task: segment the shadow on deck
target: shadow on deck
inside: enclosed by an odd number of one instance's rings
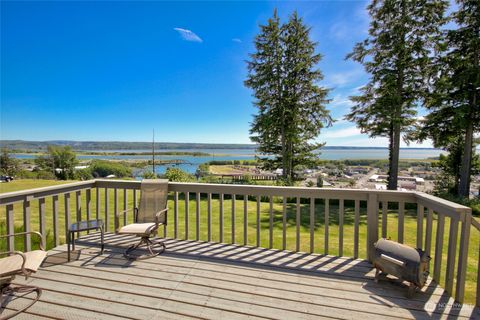
[[[67,262],[66,245],[60,246],[51,250],[40,271],[25,282],[42,287],[45,291],[39,301],[18,318],[57,318],[108,319],[114,318],[139,319],[180,319],[184,318],[217,319],[257,318],[272,319],[308,319],[329,318],[344,319],[361,318],[376,319],[403,318],[428,319],[451,318],[480,318],[478,310],[466,305],[459,309],[443,289],[431,281],[411,299],[406,299],[406,285],[392,280],[378,283],[373,282],[374,272],[368,261],[348,258],[274,250],[225,244],[166,239],[167,251],[160,256],[147,260],[133,262],[123,259],[123,249],[138,239],[133,237],[111,234],[106,234],[106,250],[102,256],[99,249],[99,234],[85,235],[77,241],[77,251],[72,256],[72,262]],[[9,302],[1,315],[6,315],[29,301],[30,297],[23,297]],[[23,279],[18,278],[16,282],[25,283]]]

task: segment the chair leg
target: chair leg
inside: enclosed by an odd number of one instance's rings
[[[165,251],[166,247],[164,243],[160,241],[153,241],[148,237],[141,237],[140,241],[136,244],[132,245],[124,251],[124,257],[131,260],[141,260],[151,258],[159,255]],[[145,246],[149,253],[144,255],[133,255],[134,251],[141,247],[141,246]],[[160,245],[162,247],[158,250],[155,250],[154,247],[156,245]]]
[[[36,291],[36,297],[26,306],[21,309],[14,312],[3,317],[1,315],[0,320],[4,320],[9,319],[16,316],[25,311],[38,301],[42,293],[42,289],[36,286],[20,285],[13,286],[9,285],[3,287],[1,291],[1,297],[0,304],[2,308],[5,308],[4,301],[6,301],[10,295],[14,297],[15,293],[28,294]]]

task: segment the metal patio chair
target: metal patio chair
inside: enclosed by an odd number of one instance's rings
[[[160,179],[144,179],[141,184],[141,190],[139,207],[133,208],[134,218],[134,223],[121,227],[117,229],[117,234],[122,234],[135,235],[141,238],[138,243],[130,246],[124,253],[125,257],[133,260],[150,258],[158,255],[164,252],[166,248],[164,243],[160,241],[155,241],[150,238],[157,236],[157,231],[160,225],[167,226],[167,216],[168,184],[168,180]],[[135,255],[134,252],[142,247],[146,247],[148,253],[144,255]],[[119,226],[119,216],[129,210],[119,212],[115,214],[116,226]],[[160,246],[160,249],[155,249],[156,244]]]
[[[5,257],[0,259],[0,283],[1,295],[0,304],[2,309],[5,309],[6,304],[8,301],[9,297],[13,297],[17,293],[24,295],[31,293],[36,292],[36,297],[27,305],[19,310],[16,311],[5,316],[0,315],[1,320],[9,319],[23,312],[33,305],[34,303],[38,301],[42,293],[42,289],[36,286],[15,284],[14,286],[12,282],[16,275],[22,275],[27,279],[31,274],[36,272],[47,255],[47,253],[44,248],[43,236],[38,232],[23,232],[18,233],[5,235],[1,235],[0,238],[6,238],[29,234],[34,234],[40,237],[40,250],[36,250],[27,252],[14,251],[4,252],[0,253],[0,255],[8,255]]]

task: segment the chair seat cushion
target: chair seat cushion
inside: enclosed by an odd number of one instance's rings
[[[121,234],[148,234],[152,233],[155,229],[156,224],[154,223],[134,223],[121,227],[118,233]]]
[[[22,262],[23,264],[23,258],[19,254],[16,254],[0,259],[0,275],[6,275],[15,274],[21,272]],[[40,266],[47,255],[47,252],[42,250],[36,250],[24,253],[26,257],[25,269],[32,272],[36,272]]]

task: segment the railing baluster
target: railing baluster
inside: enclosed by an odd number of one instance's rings
[[[243,234],[244,232],[243,238],[244,236],[244,242],[243,240],[244,245],[247,245],[248,241],[248,195],[244,195],[244,227]]]
[[[344,200],[342,199],[340,199],[339,208],[339,256],[343,256],[343,246],[344,228]]]
[[[54,243],[55,247],[59,246],[60,242],[59,235],[59,221],[58,217],[59,207],[58,195],[54,195],[52,198],[52,203],[53,219],[52,217],[53,223],[53,231]]]
[[[261,197],[259,196],[257,196],[256,218],[256,246],[259,247],[260,247],[260,205]]]
[[[458,233],[458,218],[450,218],[450,223],[449,238],[447,258],[446,277],[446,284],[445,289],[449,294],[453,295],[453,282],[455,277],[454,273],[456,256],[457,243]]]
[[[387,238],[388,217],[388,203],[387,201],[383,201],[382,204],[382,238]]]
[[[91,220],[91,189],[87,189],[86,192],[86,218],[87,220]],[[90,231],[87,231],[87,233],[90,233]]]
[[[282,245],[282,249],[285,250],[286,250],[286,225],[287,215],[286,202],[286,198],[284,195],[283,200],[282,217],[283,233],[282,237],[283,237]]]
[[[126,189],[123,189],[123,212],[124,210],[123,217],[123,225],[127,225],[127,218],[128,200],[128,189],[124,188]]]
[[[300,226],[301,212],[300,201],[300,197],[297,197],[296,200],[296,247],[295,251],[298,252],[300,251]]]
[[[314,251],[314,241],[315,221],[315,198],[310,198],[310,253],[313,253]]]
[[[357,259],[359,255],[358,256],[359,250],[359,232],[360,212],[360,202],[359,200],[355,200],[354,217],[354,258]]]
[[[175,191],[174,194],[174,236],[176,240],[178,237],[178,192]],[[135,189],[134,192],[135,194]]]
[[[133,206],[135,209],[138,205],[138,201],[137,203],[138,198],[137,191],[135,188],[133,191]]]
[[[273,196],[270,196],[269,203],[269,247],[270,249],[273,248]]]
[[[398,241],[399,243],[403,243],[404,241],[404,215],[405,203],[402,201],[398,203],[399,208],[398,219]]]
[[[64,210],[65,218],[65,237],[67,244],[70,240],[69,237],[69,233],[68,231],[70,227],[71,222],[70,211],[70,193],[65,193],[64,196],[64,202],[65,212]]]
[[[96,219],[98,220],[100,217],[100,188],[97,187],[96,190]]]
[[[189,192],[185,192],[184,194],[185,198],[184,200],[185,204],[185,215],[184,219],[185,229],[185,237],[183,237],[187,240],[189,237],[189,200],[190,194]]]
[[[417,205],[417,237],[416,246],[421,249],[423,246],[423,228],[424,214],[425,214],[423,205]]]
[[[375,242],[378,241],[378,216],[379,212],[378,203],[378,194],[374,193],[368,193],[367,210],[367,256],[369,261],[373,263],[375,249],[374,246]]]
[[[26,232],[30,232],[31,230],[31,226],[30,222],[31,220],[30,205],[30,201],[28,200],[24,200],[23,205],[23,215],[24,231]],[[26,234],[24,238],[24,245],[25,251],[31,251],[31,236],[30,234]]]
[[[223,228],[224,210],[224,194],[222,193],[219,195],[220,199],[219,222],[220,236],[219,234],[221,244],[223,241],[223,232],[224,226]]]
[[[231,227],[231,243],[235,243],[235,226],[236,212],[235,208],[236,204],[235,205],[236,199],[236,195],[234,194],[232,194],[232,210],[231,214],[232,214],[231,218],[232,222]]]
[[[433,222],[433,211],[432,209],[428,209],[426,225],[425,247],[425,251],[429,257],[431,254],[431,245]]]
[[[208,233],[207,238],[210,243],[212,240],[212,235],[211,231],[212,223],[212,201],[211,203],[212,198],[212,194],[210,193],[208,193],[207,204],[207,221],[208,227],[207,225],[208,230],[207,233]]]
[[[105,200],[105,205],[104,209],[105,213],[105,232],[108,232],[110,227],[109,208],[109,189],[107,188],[104,189],[105,195],[104,194]]]
[[[78,222],[82,220],[81,209],[81,191],[76,191],[76,200],[75,204],[76,210],[76,222]],[[77,232],[77,238],[80,237],[80,232]]]
[[[40,198],[38,203],[39,207],[39,231],[42,235],[43,241],[43,243],[47,244],[46,237],[47,239],[46,230],[46,226],[45,207],[45,198]]]
[[[198,241],[200,238],[200,195],[201,195],[198,191],[196,194],[196,240]]]
[[[13,204],[8,204],[6,207],[7,227],[7,234],[11,234],[15,233],[14,226],[14,208]],[[8,239],[7,237],[7,248],[9,252],[11,251],[15,251],[15,244],[14,239],[13,237],[9,237]]]
[[[325,228],[324,241],[324,254],[327,255],[328,255],[329,249],[329,213],[330,215],[329,208],[329,200],[327,197],[325,200],[325,213],[324,224]]]
[[[116,217],[118,210],[118,188],[114,188],[114,217]],[[115,231],[117,231],[119,228],[119,219],[114,218]]]
[[[472,217],[471,212],[465,212],[465,218],[462,224],[460,239],[460,248],[458,261],[457,278],[456,288],[455,295],[456,301],[463,303],[464,299],[468,259],[468,255],[470,236],[471,223]],[[477,284],[480,283],[480,278],[477,278]]]
[[[434,277],[433,275],[434,280],[438,283],[440,283],[440,277],[442,258],[444,231],[445,217],[443,214],[439,213],[438,214],[437,228],[435,248],[434,269]]]

